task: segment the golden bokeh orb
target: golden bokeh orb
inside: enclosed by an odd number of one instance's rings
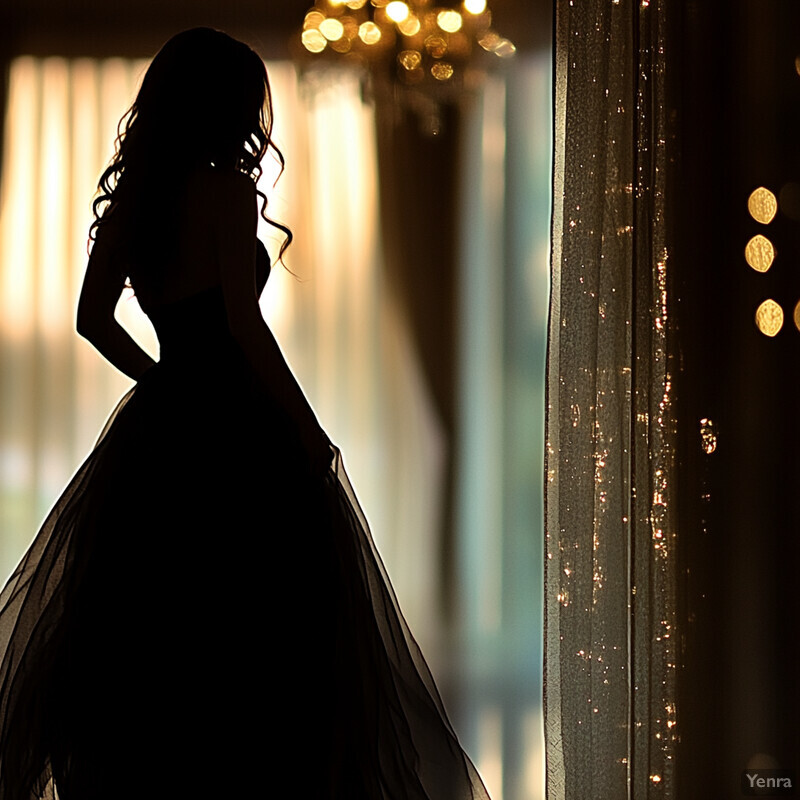
[[[344,28],[342,24],[338,19],[332,18],[328,18],[319,24],[319,30],[328,41],[334,42],[342,38],[344,32]]]
[[[474,15],[482,14],[485,10],[487,5],[486,0],[464,0],[464,7],[467,12]]]
[[[403,22],[409,15],[409,9],[408,5],[400,0],[392,0],[386,7],[386,14],[393,22],[398,23]]]
[[[771,241],[760,234],[750,238],[745,248],[745,258],[750,267],[759,272],[763,273],[769,270],[775,258],[775,250]]]
[[[766,336],[773,337],[781,330],[784,320],[784,312],[780,305],[772,299],[767,299],[759,305],[756,311],[755,318],[756,324],[759,330]]]
[[[313,10],[305,15],[303,26],[304,30],[319,28],[320,23],[325,20],[325,15],[318,11]]]
[[[424,43],[427,50],[433,58],[441,58],[446,54],[448,46],[446,40],[441,36],[434,34],[427,37],[426,38]]]
[[[463,19],[460,13],[452,9],[444,9],[437,14],[437,25],[444,31],[451,33],[458,31],[462,27]]]
[[[337,53],[344,54],[350,52],[352,45],[351,40],[347,36],[343,36],[335,41],[330,42],[329,47]]]
[[[405,19],[397,24],[398,28],[403,35],[407,36],[415,36],[421,30],[421,24],[419,18],[412,14],[409,14]]]
[[[454,68],[450,63],[439,61],[434,64],[431,68],[431,73],[436,80],[443,81],[449,80],[454,75]]]
[[[759,187],[750,194],[748,201],[748,210],[753,219],[762,224],[768,224],[774,219],[778,206],[776,196],[768,189],[764,187]]]
[[[404,69],[411,71],[419,67],[421,63],[422,59],[421,53],[415,50],[407,50],[401,52],[398,56],[398,62],[402,65]]]
[[[381,32],[378,25],[371,21],[367,21],[360,24],[358,33],[359,37],[364,44],[371,45],[376,44],[381,38]]]
[[[304,47],[309,51],[313,53],[318,53],[323,51],[327,45],[327,40],[319,30],[311,28],[304,31],[301,36],[301,40]]]

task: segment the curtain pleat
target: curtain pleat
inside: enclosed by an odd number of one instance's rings
[[[672,797],[676,726],[675,683],[677,635],[675,630],[676,536],[672,480],[675,435],[672,377],[675,368],[670,333],[668,166],[670,160],[668,77],[667,3],[660,0],[566,0],[557,3],[555,68],[554,181],[551,301],[547,381],[545,725],[548,799]]]

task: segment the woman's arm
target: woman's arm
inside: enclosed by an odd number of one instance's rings
[[[258,288],[256,284],[256,259],[258,210],[255,185],[250,179],[235,172],[218,172],[213,179],[220,184],[213,193],[214,199],[215,239],[221,280],[230,330],[269,393],[277,400],[294,422],[305,446],[313,468],[322,470],[329,465],[332,457],[329,441],[289,367],[271,331],[262,316],[258,301]]]
[[[108,236],[101,228],[91,253],[79,298],[76,327],[78,333],[85,338],[116,368],[134,380],[138,380],[155,362],[133,339],[115,318],[114,312],[125,282],[124,276],[114,269]]]

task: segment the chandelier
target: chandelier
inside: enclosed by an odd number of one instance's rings
[[[460,91],[478,83],[492,57],[507,58],[513,55],[516,49],[513,43],[493,30],[486,0],[465,0],[456,7],[437,5],[431,0],[316,0],[315,5],[306,13],[299,39],[304,62],[349,61],[364,64],[377,79],[387,79],[397,88],[406,89],[405,98],[427,99],[435,105],[455,98]]]

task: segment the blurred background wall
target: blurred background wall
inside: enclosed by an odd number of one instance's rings
[[[275,138],[287,157],[287,170],[273,189],[278,165],[267,163],[261,187],[269,195],[271,215],[290,225],[297,238],[286,259],[291,273],[277,265],[262,301],[264,311],[332,439],[340,446],[404,610],[434,670],[463,743],[477,763],[495,800],[539,798],[544,790],[541,721],[542,478],[551,133],[550,4],[544,0],[494,0],[493,27],[514,41],[518,52],[463,95],[442,105],[434,134],[425,120],[370,86],[362,74],[338,67],[299,74],[291,60],[309,2],[290,0],[274,3],[165,0],[112,5],[98,1],[28,0],[0,7],[2,154],[0,170],[0,570],[8,575],[128,383],[73,333],[75,303],[85,264],[91,201],[99,173],[112,154],[117,122],[130,103],[149,59],[172,33],[198,25],[218,27],[250,43],[268,62],[275,103]],[[116,313],[155,356],[158,344],[134,297],[125,295]],[[260,233],[274,257],[281,240],[265,225]]]

